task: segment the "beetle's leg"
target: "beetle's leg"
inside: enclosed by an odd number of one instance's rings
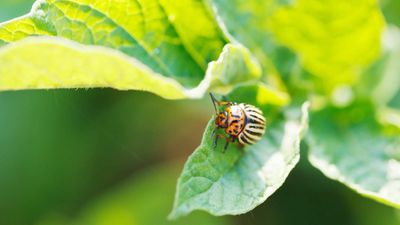
[[[214,137],[217,129],[217,127],[215,127],[212,132],[211,135],[211,139]]]
[[[232,136],[230,137],[226,137],[226,143],[225,144],[223,153],[225,153],[230,142],[234,143],[236,138],[237,137]]]
[[[220,135],[216,135],[216,132],[218,128],[219,127],[215,127],[212,132],[211,135],[211,139],[212,139],[214,138],[212,147],[215,149],[217,147],[217,143],[219,136]]]
[[[213,142],[213,146],[212,146],[214,150],[217,146],[217,142],[218,142],[219,135],[216,135]]]
[[[224,148],[223,153],[225,153],[230,142],[230,139],[228,138],[226,138],[226,142]]]
[[[220,138],[225,138],[225,136],[221,134],[216,134],[215,137],[213,145],[214,150],[217,146],[218,140]]]
[[[215,149],[217,147],[218,139],[223,136],[220,134],[216,134],[215,137],[213,144],[213,148]]]

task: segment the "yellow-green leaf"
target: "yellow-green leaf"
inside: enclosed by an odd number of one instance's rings
[[[211,86],[217,89],[222,85],[226,90],[228,84],[233,87],[235,83],[248,79],[257,79],[260,75],[260,70],[257,64],[252,60],[248,50],[239,45],[228,44],[217,61],[210,63],[205,79],[195,88],[189,90],[173,79],[161,75],[153,71],[141,62],[118,51],[103,47],[95,46],[87,46],[63,39],[47,37],[33,37],[10,44],[0,49],[0,90],[11,90],[47,88],[71,88],[94,87],[110,87],[122,90],[139,90],[148,91],[169,99],[192,98],[200,98]]]
[[[384,20],[376,0],[360,0],[338,1],[333,0],[323,1],[316,1],[301,0],[295,1],[292,5],[282,7],[274,13],[269,22],[271,30],[278,41],[287,46],[299,55],[305,68],[314,75],[322,78],[323,84],[328,90],[332,90],[337,84],[354,84],[363,70],[380,55],[380,39],[384,26]]]
[[[119,1],[59,0],[37,0],[30,13],[20,18],[0,24],[0,58],[0,90],[11,90],[47,88],[75,88],[108,87],[124,90],[140,90],[149,91],[169,99],[200,97],[209,90],[227,94],[236,84],[252,80],[258,80],[262,73],[257,61],[246,48],[238,44],[227,44],[226,39],[204,2],[192,0],[174,1],[152,0],[143,2],[126,0]]]
[[[136,59],[149,67],[156,72],[168,77],[172,77],[185,85],[193,87],[202,80],[207,63],[217,58],[226,42],[225,38],[208,10],[206,5],[199,1],[192,0],[174,1],[173,2],[156,0],[140,1],[121,0],[103,1],[79,0],[37,0],[31,12],[25,16],[0,25],[0,45],[22,39],[28,36],[47,35],[62,37],[83,44],[101,46],[118,50]]]

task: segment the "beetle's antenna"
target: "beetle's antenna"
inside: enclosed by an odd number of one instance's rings
[[[209,95],[210,94],[214,107],[216,113],[218,113],[219,112],[217,106],[218,101],[216,99],[210,91]]]

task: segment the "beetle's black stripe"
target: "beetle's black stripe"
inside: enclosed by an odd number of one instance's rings
[[[265,125],[265,121],[259,119],[254,117],[255,118],[251,118],[255,121],[258,121],[260,124],[264,126]]]
[[[249,140],[254,143],[254,142],[258,140],[254,138],[249,135],[245,132],[243,133],[244,137],[245,137]]]
[[[259,129],[263,130],[266,128],[263,126],[261,126],[249,125],[249,128],[255,129]]]
[[[263,133],[251,131],[252,130],[246,130],[244,131],[252,135],[259,136],[259,137],[263,135]]]
[[[258,124],[264,125],[265,123],[265,121],[261,119],[254,116],[249,116],[249,119],[253,121],[258,121]]]
[[[253,144],[258,140],[254,140],[256,139],[249,137],[251,136],[244,134],[246,133],[242,133],[241,136],[242,136],[242,140],[245,140],[246,144]]]
[[[249,116],[260,120],[262,121],[266,121],[265,120],[262,115],[261,117],[259,114],[257,114],[251,113],[253,114],[249,114]]]
[[[239,141],[243,143],[244,144],[252,144],[252,142],[250,142],[242,133],[239,137]]]
[[[253,109],[247,109],[246,112],[250,112],[255,113],[261,115],[262,115],[261,111],[257,111]]]
[[[258,120],[254,120],[253,118],[248,118],[248,121],[246,121],[250,124],[263,125],[265,124],[263,122]]]
[[[263,128],[250,128],[250,126],[246,126],[245,129],[250,131],[260,133],[264,133],[265,131],[265,127]]]
[[[244,135],[245,135],[251,139],[252,139],[253,143],[254,143],[261,139],[261,136],[257,136],[249,134],[246,130],[244,133]]]

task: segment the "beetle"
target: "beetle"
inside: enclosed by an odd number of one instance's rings
[[[254,106],[249,104],[232,102],[224,100],[219,102],[212,93],[210,93],[211,99],[213,103],[216,114],[215,121],[215,127],[213,131],[211,137],[215,136],[213,147],[215,148],[217,144],[219,138],[225,138],[226,142],[224,148],[224,153],[229,145],[229,143],[233,142],[238,141],[241,146],[250,145],[255,143],[259,141],[265,132],[266,126],[266,120],[261,110]],[[226,135],[220,134],[215,135],[216,129],[223,129]]]

